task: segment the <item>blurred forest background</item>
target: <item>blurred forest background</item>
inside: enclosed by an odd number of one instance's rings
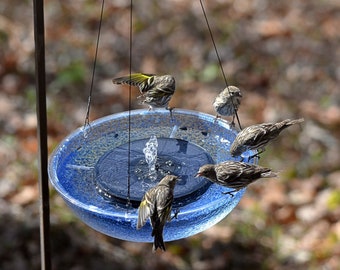
[[[238,86],[244,93],[239,115],[243,126],[263,122],[304,117],[305,123],[286,129],[274,143],[270,144],[260,160],[260,164],[281,172],[279,179],[262,180],[249,187],[238,206],[221,222],[204,232],[186,239],[167,243],[167,252],[151,254],[151,244],[125,242],[102,235],[79,221],[68,209],[59,195],[51,188],[51,228],[53,269],[288,269],[339,269],[340,265],[340,92],[340,2],[335,0],[306,0],[284,1],[254,0],[209,0],[204,3],[229,84]],[[14,0],[1,0],[0,5],[0,196],[0,269],[40,269],[36,117],[35,104],[33,12],[32,1]],[[215,114],[212,107],[213,99],[225,86],[211,39],[198,0],[134,1],[132,71],[160,74],[167,73],[175,75],[178,88],[169,105]],[[48,128],[48,140],[50,153],[63,138],[84,123],[100,15],[101,1],[86,0],[62,1],[45,0],[45,9]],[[128,109],[128,95],[126,88],[114,86],[111,82],[112,77],[129,74],[129,1],[123,0],[106,1],[94,84],[91,120]],[[132,108],[142,108],[134,99]],[[133,98],[139,94],[135,88]]]

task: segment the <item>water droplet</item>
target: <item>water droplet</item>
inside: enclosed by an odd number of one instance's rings
[[[172,160],[168,160],[164,163],[168,166],[172,166],[173,164]]]

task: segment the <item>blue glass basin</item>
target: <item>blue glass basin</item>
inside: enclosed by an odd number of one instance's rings
[[[81,220],[94,229],[115,238],[137,242],[152,242],[150,222],[138,231],[136,227],[138,213],[137,208],[145,190],[156,184],[158,180],[153,182],[141,177],[139,166],[143,157],[142,149],[146,141],[154,134],[159,141],[159,171],[178,175],[181,179],[176,186],[173,208],[179,210],[178,218],[166,224],[164,230],[164,241],[170,241],[191,236],[200,232],[214,225],[227,216],[240,200],[245,190],[234,193],[233,197],[221,194],[229,189],[212,183],[203,178],[195,178],[194,176],[200,166],[206,163],[216,163],[227,160],[237,160],[229,155],[229,148],[236,136],[237,131],[229,126],[229,122],[220,119],[216,121],[215,116],[199,112],[181,109],[174,109],[171,116],[168,110],[158,109],[152,111],[142,110],[135,110],[128,112],[123,112],[98,119],[85,128],[79,128],[62,141],[50,156],[49,171],[50,181],[69,207]],[[250,151],[245,153],[243,157],[250,156],[254,153]],[[128,193],[128,178],[130,189]],[[164,175],[160,173],[159,179]]]

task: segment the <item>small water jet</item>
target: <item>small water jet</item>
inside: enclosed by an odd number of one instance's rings
[[[144,147],[143,152],[145,156],[145,160],[148,165],[149,171],[149,172],[148,176],[151,181],[155,181],[157,178],[156,161],[157,163],[157,152],[158,144],[157,137],[154,135],[153,134],[150,138],[150,139],[146,144],[145,149]]]

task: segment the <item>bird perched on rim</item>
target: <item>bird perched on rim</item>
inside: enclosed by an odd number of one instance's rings
[[[153,107],[164,107],[171,111],[172,108],[168,108],[168,104],[171,98],[175,91],[175,80],[173,76],[169,75],[159,75],[140,73],[136,73],[130,75],[113,79],[112,82],[115,84],[126,84],[138,87],[142,95],[137,98],[143,98],[141,104],[149,104],[149,109],[153,109]]]
[[[234,86],[230,86],[228,87],[227,87],[221,92],[219,94],[215,99],[213,103],[214,108],[217,113],[217,118],[221,116],[221,115],[226,116],[233,116],[232,121],[232,125],[234,125],[234,119],[238,109],[241,102],[242,94],[239,88],[238,88]]]
[[[253,125],[245,128],[238,133],[230,148],[230,153],[233,157],[239,156],[244,152],[248,150],[259,150],[261,151],[254,156],[256,156],[264,151],[264,146],[268,144],[272,140],[276,138],[280,133],[284,129],[292,125],[303,122],[305,120],[302,118],[300,119],[292,120],[288,119],[275,123],[265,123]],[[253,157],[253,156],[248,159]]]
[[[207,164],[200,167],[196,176],[197,177],[202,176],[217,184],[228,187],[234,189],[231,191],[223,193],[228,195],[234,196],[232,193],[248,186],[248,185],[261,178],[267,178],[276,177],[278,173],[272,172],[271,169],[255,165],[242,162],[234,161],[227,161],[217,164]]]
[[[158,184],[147,191],[144,195],[138,209],[138,213],[137,230],[144,226],[148,218],[150,218],[152,228],[152,234],[150,235],[154,237],[153,249],[153,253],[159,248],[165,252],[165,247],[163,239],[163,229],[166,222],[171,220],[171,212],[173,200],[174,188],[177,181],[179,177],[172,175],[166,175]]]

